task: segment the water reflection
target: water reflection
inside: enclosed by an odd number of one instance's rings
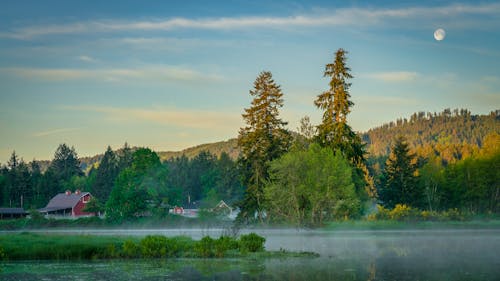
[[[472,231],[348,231],[340,232],[263,230],[258,233],[267,237],[266,247],[271,250],[287,249],[297,251],[315,251],[322,255],[318,258],[260,259],[206,259],[135,260],[78,262],[0,262],[0,280],[176,280],[338,280],[342,281],[353,280],[367,281],[388,280],[500,280],[500,230]],[[213,232],[212,236],[217,236],[221,233]]]

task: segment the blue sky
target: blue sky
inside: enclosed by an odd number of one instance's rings
[[[170,1],[0,1],[0,163],[5,163],[13,150],[27,161],[34,159],[51,159],[59,143],[74,145],[80,157],[102,153],[108,144],[117,149],[126,142],[134,146],[147,146],[159,151],[178,150],[198,144],[235,138],[242,123],[241,113],[250,103],[249,89],[260,71],[269,70],[283,89],[285,104],[281,112],[290,129],[297,128],[299,119],[307,114],[317,124],[322,113],[312,105],[316,95],[327,89],[328,81],[323,75],[324,65],[332,61],[334,52],[341,47],[348,51],[348,62],[353,74],[351,96],[355,104],[348,120],[355,130],[362,131],[419,111],[441,111],[446,108],[467,108],[479,115],[500,108],[500,5],[497,1],[382,1]],[[445,40],[436,41],[432,35],[438,27],[446,31]]]

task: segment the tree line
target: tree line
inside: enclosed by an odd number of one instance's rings
[[[302,118],[297,133],[286,128],[287,122],[280,117],[280,110],[284,105],[284,94],[268,70],[259,74],[249,92],[252,100],[242,115],[246,125],[239,130],[237,145],[241,153],[235,162],[224,152],[219,157],[204,150],[191,158],[182,155],[162,162],[156,153],[146,148],[131,148],[127,145],[114,152],[109,146],[99,163],[89,168],[87,175],[82,172],[75,149],[63,144],[59,146],[47,170],[43,174],[36,160],[26,165],[14,152],[0,173],[0,205],[7,206],[43,207],[55,193],[78,189],[90,191],[95,197],[88,209],[105,211],[108,218],[118,220],[147,215],[163,215],[170,206],[193,203],[209,206],[222,199],[240,208],[239,222],[280,222],[316,226],[331,220],[361,218],[375,202],[391,209],[400,203],[424,210],[436,211],[454,208],[473,213],[498,213],[500,192],[499,157],[500,153],[499,120],[498,110],[487,116],[475,116],[466,110],[446,110],[440,114],[414,114],[409,121],[405,119],[376,128],[363,135],[356,133],[346,120],[354,105],[349,92],[352,76],[347,63],[347,51],[340,49],[335,52],[333,61],[325,66],[324,75],[329,81],[327,89],[318,95],[312,104],[323,112],[320,124],[312,125],[308,116]],[[468,143],[472,138],[476,144]]]
[[[98,164],[91,167],[86,175],[83,171],[75,149],[62,143],[57,149],[53,159],[45,172],[41,172],[37,160],[26,164],[14,151],[7,163],[0,171],[0,205],[7,207],[23,207],[27,209],[37,209],[45,206],[52,197],[67,190],[76,190],[89,191],[94,197],[86,208],[90,212],[106,212],[107,217],[113,220],[123,220],[150,214],[165,215],[172,206],[182,206],[190,201],[199,203],[201,207],[213,207],[220,199],[232,203],[240,199],[243,191],[236,163],[225,152],[218,157],[205,151],[190,160],[185,156],[173,158],[162,163],[155,152],[146,148],[131,148],[126,144],[120,149],[113,151],[109,146]]]

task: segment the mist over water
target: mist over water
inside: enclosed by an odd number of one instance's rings
[[[315,231],[299,229],[243,229],[240,234],[254,232],[266,237],[266,250],[309,251],[320,253],[320,258],[298,258],[253,260],[241,259],[192,259],[74,262],[46,262],[42,263],[24,262],[4,263],[0,280],[67,280],[68,272],[79,272],[80,280],[342,280],[500,280],[500,230],[415,230],[339,231]],[[217,237],[227,232],[223,228],[191,228],[185,229],[98,230],[46,230],[37,232],[107,235],[145,236],[151,234],[158,234],[170,236],[185,235],[198,239],[206,235]]]

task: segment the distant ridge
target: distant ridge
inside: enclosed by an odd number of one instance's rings
[[[414,113],[409,119],[400,118],[395,121],[371,129],[361,134],[362,139],[367,145],[368,157],[375,157],[387,155],[395,138],[400,135],[406,137],[411,148],[418,150],[429,149],[439,150],[436,154],[441,154],[447,150],[462,150],[464,145],[481,147],[483,138],[490,133],[500,134],[500,110],[496,110],[484,115],[474,115],[466,109],[445,110],[440,113],[420,112]],[[184,155],[189,158],[195,157],[202,151],[207,151],[219,157],[225,151],[233,160],[237,159],[240,152],[237,146],[237,138],[232,138],[228,140],[202,144],[179,151],[156,151],[162,161]],[[90,167],[99,162],[103,154],[80,158],[82,170],[88,171]],[[43,161],[42,170],[46,169],[51,161]],[[455,151],[447,151],[449,155]]]
[[[187,148],[181,151],[177,151],[157,152],[157,153],[162,161],[177,157],[184,155],[189,158],[193,158],[203,151],[207,151],[214,154],[218,157],[224,152],[228,154],[232,160],[236,160],[240,152],[239,148],[237,146],[237,138],[233,138],[226,141],[222,141],[213,143],[209,143],[198,145],[193,147]]]

